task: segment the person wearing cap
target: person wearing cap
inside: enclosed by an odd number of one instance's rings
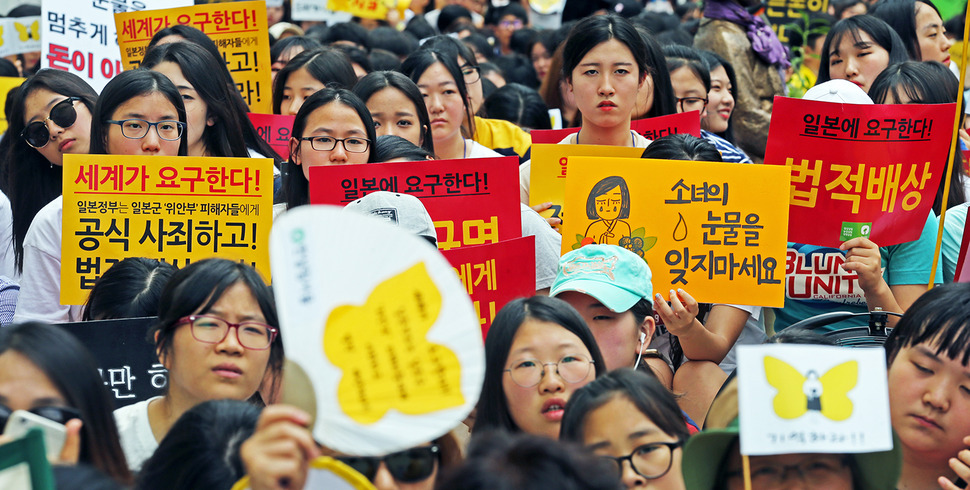
[[[549,294],[571,304],[586,321],[599,346],[609,370],[625,367],[638,367],[641,356],[667,388],[682,395],[678,401],[689,417],[700,422],[725,376],[715,362],[695,361],[684,363],[674,373],[669,361],[659,356],[654,342],[656,330],[650,269],[646,262],[636,254],[620,246],[594,244],[566,253],[560,260],[558,274]],[[697,303],[683,289],[673,294],[670,307],[664,305],[665,323],[672,332],[689,331],[696,335],[696,327],[703,331],[698,337],[705,337],[710,333],[695,319],[698,312]]]
[[[796,453],[765,456],[750,456],[751,490],[790,488],[837,490],[845,489],[866,490],[883,490],[894,489],[900,474],[901,451],[897,442],[892,450],[880,452],[847,454]],[[739,437],[737,377],[727,383],[712,403],[704,430],[688,439],[683,450],[682,468],[686,488],[693,490],[712,490],[717,489],[740,490],[744,487]]]
[[[362,198],[347,204],[344,209],[351,211],[375,217],[413,233],[425,239],[437,248],[437,238],[434,223],[422,202],[412,195],[383,191],[376,191]]]

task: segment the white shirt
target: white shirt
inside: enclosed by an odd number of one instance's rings
[[[12,213],[10,201],[4,193],[0,192],[0,275],[5,276],[17,282],[20,280],[20,274],[16,272],[14,253],[13,233],[12,226]]]
[[[470,139],[466,139],[465,142],[470,147],[470,151],[468,151],[468,158],[480,158],[501,157],[504,156]]]
[[[120,443],[128,463],[129,468],[134,472],[139,471],[146,460],[150,458],[158,447],[159,443],[155,438],[149,422],[148,407],[151,402],[163,397],[159,396],[114,410],[114,415],[120,438]]]

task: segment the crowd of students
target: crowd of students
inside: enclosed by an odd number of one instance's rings
[[[8,129],[0,143],[0,349],[0,430],[13,410],[26,410],[65,425],[68,438],[57,459],[59,488],[90,488],[97,479],[106,488],[227,488],[246,474],[252,489],[303,488],[311,459],[328,454],[356,469],[379,488],[741,488],[735,346],[767,342],[828,344],[829,338],[787,326],[823,312],[883,310],[902,314],[886,343],[891,417],[898,444],[891,452],[860,454],[792,454],[751,458],[753,489],[801,483],[814,488],[956,488],[970,477],[970,285],[948,283],[928,290],[941,212],[947,211],[937,283],[952,282],[962,240],[970,184],[960,154],[951,157],[952,178],[945,203],[943,184],[918,240],[886,247],[858,237],[832,248],[789,242],[789,254],[828,254],[840,257],[854,285],[845,299],[786,297],[784,308],[698,303],[685,288],[657,295],[645,260],[607,238],[560,256],[559,219],[540,217],[550,203],[530,207],[531,130],[578,127],[559,143],[643,148],[643,158],[754,164],[763,162],[773,98],[818,87],[864,103],[933,104],[957,102],[959,69],[949,56],[954,40],[940,12],[929,0],[841,1],[805,17],[786,47],[774,34],[754,0],[707,0],[704,5],[608,0],[563,3],[561,11],[543,11],[523,2],[456,0],[437,6],[415,1],[383,22],[356,18],[333,24],[289,22],[288,6],[269,2],[274,113],[295,116],[286,154],[279,155],[257,135],[228,71],[214,42],[193,27],[173,26],[156,33],[139,69],[121,72],[98,93],[74,73],[40,68],[36,58],[19,55],[8,68],[28,78],[7,96]],[[485,375],[477,410],[463,425],[415,447],[379,457],[339,453],[312,440],[309,413],[278,403],[286,370],[281,328],[271,288],[253,268],[224,259],[206,259],[178,269],[162,261],[129,257],[102,275],[84,306],[60,304],[63,156],[67,154],[273,158],[275,165],[275,217],[308,203],[311,166],[518,156],[522,234],[535,236],[535,296],[510,301],[496,314],[485,341]],[[157,316],[147,335],[169,376],[166,394],[115,410],[97,370],[98,363],[73,336],[51,323]],[[703,136],[675,135],[651,141],[631,129],[633,120],[697,111]],[[434,226],[416,199],[417,231],[434,244]],[[970,138],[961,128],[962,147]]]

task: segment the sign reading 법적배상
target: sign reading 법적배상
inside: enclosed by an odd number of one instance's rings
[[[110,79],[122,71],[122,60],[118,47],[119,36],[115,29],[114,14],[122,12],[138,12],[155,9],[176,7],[193,4],[190,0],[93,0],[89,3],[69,0],[44,0],[41,4],[42,9],[41,22],[42,55],[41,67],[69,71],[81,77],[99,92]]]
[[[954,104],[855,105],[776,97],[764,162],[769,165],[787,166],[791,168],[789,242],[836,247],[848,239],[865,235],[881,247],[914,240],[919,237],[933,204],[946,164],[953,124]]]
[[[481,245],[521,237],[521,209],[518,197],[518,159],[514,157],[502,157],[418,162],[322,166],[311,167],[309,186],[311,204],[345,205],[376,191],[387,191],[413,195],[420,199],[434,222],[437,233],[439,249],[444,250],[470,245]]]
[[[197,28],[212,39],[221,53],[236,86],[252,112],[263,113],[272,113],[271,67],[266,9],[265,1],[249,1],[192,5],[184,7],[116,14],[114,21],[117,25],[118,42],[124,69],[133,69],[139,66],[149,43],[156,32],[173,25],[182,24]]]
[[[143,257],[159,259],[181,267],[190,262],[212,257],[241,261],[254,266],[269,283],[269,235],[273,212],[273,164],[272,159],[101,155],[64,155],[61,278],[61,304],[83,304],[96,280],[114,263],[128,257]]]
[[[670,289],[682,288],[700,302],[773,306],[782,306],[784,301],[784,271],[788,217],[786,184],[790,172],[786,167],[725,163],[586,157],[573,157],[566,183],[564,209],[571,216],[563,224],[563,253],[588,244],[610,244],[624,247],[642,257],[651,268],[654,290],[668,299]]]

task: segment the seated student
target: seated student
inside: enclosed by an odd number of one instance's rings
[[[494,318],[485,341],[485,376],[473,430],[473,437],[481,433],[497,430],[528,433],[558,439],[564,410],[573,392],[606,372],[607,368],[593,336],[580,315],[567,303],[558,299],[541,296],[511,300]]]
[[[283,346],[272,294],[260,276],[252,267],[225,259],[212,258],[194,262],[174,274],[164,289],[159,304],[159,322],[150,329],[148,336],[154,342],[160,362],[168,371],[167,394],[118,409],[115,414],[129,466],[135,471],[149,458],[181,415],[202,402],[218,399],[248,400],[261,401],[256,392],[267,378],[271,387],[265,399],[274,399],[283,362]]]
[[[420,200],[412,195],[385,191],[375,191],[360,199],[351,202],[346,205],[345,209],[356,213],[375,217],[421,237],[428,241],[432,245],[437,247],[437,237],[434,224],[426,209]]]
[[[139,490],[164,490],[180,488],[209,489],[227,488],[245,475],[245,470],[239,452],[241,444],[253,434],[261,411],[260,407],[242,401],[226,400],[213,400],[197,405],[185,413],[176,421],[150,458],[145,462],[137,477],[136,486]]]
[[[420,91],[413,81],[399,72],[385,71],[377,71],[369,74],[360,79],[353,88],[353,92],[364,101],[373,118],[377,135],[395,135],[406,139],[433,154],[434,150],[430,119],[427,108]]]
[[[273,88],[273,108],[274,114],[296,115],[308,97],[324,88],[336,88],[351,89],[358,80],[348,56],[338,49],[330,47],[322,47],[300,53],[290,60],[277,74]]]
[[[681,411],[671,393],[652,376],[628,368],[611,371],[580,389],[571,398],[563,418],[560,440],[581,443],[596,455],[612,463],[615,474],[619,476],[627,489],[649,486],[658,489],[683,489],[684,485],[681,471],[682,447],[689,435],[689,430]]]
[[[970,417],[970,352],[970,284],[956,283],[935,288],[923,294],[909,309],[893,330],[885,344],[888,360],[889,397],[892,425],[902,445],[902,472],[897,488],[904,490],[941,487],[949,490],[958,488],[957,479],[970,480]]]
[[[158,312],[158,301],[164,286],[177,269],[175,266],[159,260],[140,257],[129,257],[111,266],[96,282],[88,296],[81,319],[83,321],[146,317],[155,316]]]

